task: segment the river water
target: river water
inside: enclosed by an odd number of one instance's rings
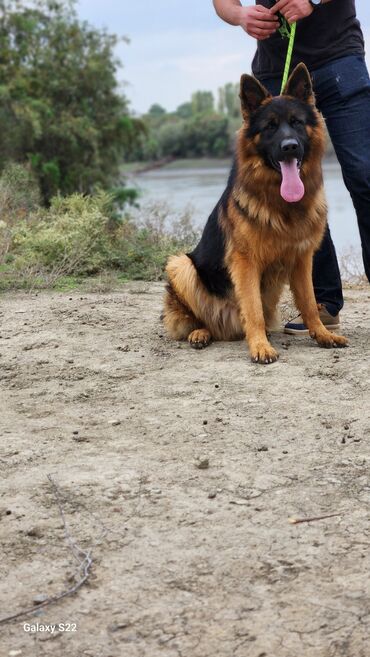
[[[225,187],[229,171],[227,166],[178,168],[172,166],[136,175],[132,180],[140,189],[142,202],[163,201],[176,211],[181,211],[190,204],[194,221],[197,226],[202,227],[222,193]],[[324,177],[326,194],[329,208],[329,223],[334,243],[339,257],[346,254],[351,250],[355,250],[360,261],[360,241],[355,212],[348,192],[343,183],[339,166],[336,162],[324,163]]]

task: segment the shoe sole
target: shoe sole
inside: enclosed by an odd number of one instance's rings
[[[303,329],[296,329],[284,327],[284,333],[292,335],[309,335],[309,331],[307,328]],[[324,324],[325,328],[326,328],[330,331],[334,331],[339,329],[340,325],[339,324],[335,324],[329,325]]]

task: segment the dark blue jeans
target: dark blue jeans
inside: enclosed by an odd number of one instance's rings
[[[311,72],[317,107],[323,114],[342,172],[344,182],[350,193],[357,216],[361,240],[364,266],[367,277],[370,282],[370,78],[363,58],[356,54],[339,59]],[[334,316],[343,306],[343,298],[340,274],[335,249],[328,228],[319,251],[315,254],[313,268],[313,281],[317,302],[325,304],[329,312]],[[261,79],[262,84],[274,95],[279,95],[282,81],[274,79]]]

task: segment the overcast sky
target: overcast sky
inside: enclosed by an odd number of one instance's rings
[[[130,45],[121,44],[119,54],[124,66],[120,77],[127,82],[125,92],[131,102],[131,108],[139,113],[145,112],[154,103],[159,103],[170,111],[189,99],[193,91],[200,89],[216,91],[226,82],[237,82],[242,72],[249,72],[256,43],[240,28],[228,26],[220,20],[214,12],[212,0],[122,0],[78,0],[78,10],[81,18],[98,27],[106,27],[110,32],[130,38]],[[357,12],[364,31],[367,48],[367,61],[370,65],[370,0],[356,0]],[[332,0],[343,3],[348,0]]]

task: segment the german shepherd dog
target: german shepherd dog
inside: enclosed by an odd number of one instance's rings
[[[176,340],[188,340],[193,348],[204,348],[213,340],[235,340],[246,336],[252,362],[267,364],[277,360],[278,354],[269,341],[266,331],[277,328],[277,306],[284,284],[289,281],[296,304],[311,335],[323,347],[346,347],[347,339],[329,332],[321,322],[312,284],[312,268],[313,254],[320,247],[327,221],[327,210],[323,187],[321,164],[325,143],[323,119],[316,109],[310,76],[304,64],[299,64],[292,73],[282,95],[274,97],[251,75],[241,76],[240,93],[243,124],[238,133],[234,161],[226,189],[209,218],[199,243],[191,253],[171,257],[166,268],[168,279],[163,319],[168,333]]]

